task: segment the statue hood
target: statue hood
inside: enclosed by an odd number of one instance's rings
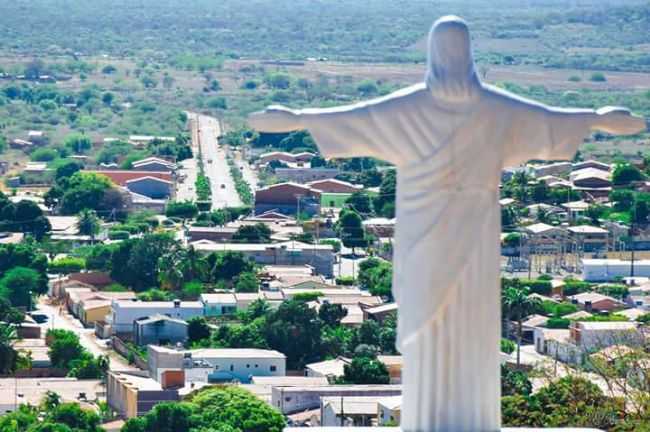
[[[425,79],[426,85],[436,96],[444,99],[460,101],[473,98],[477,95],[480,88],[480,81],[476,73],[471,48],[471,41],[467,24],[461,18],[454,16],[444,16],[435,22],[429,34],[428,43],[428,54],[427,71]]]

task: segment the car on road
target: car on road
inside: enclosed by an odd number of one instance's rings
[[[208,159],[208,163],[211,164],[213,161],[213,159]]]
[[[29,314],[36,323],[41,324],[42,324],[48,321],[49,317],[47,314],[40,312],[33,312]]]
[[[221,184],[220,188],[221,186],[221,189],[225,189],[226,187],[226,185],[225,184]]]

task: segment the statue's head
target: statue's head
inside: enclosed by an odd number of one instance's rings
[[[478,78],[475,72],[474,63],[471,48],[471,41],[467,24],[463,19],[455,16],[444,16],[435,22],[429,34],[428,47],[428,68],[426,78],[428,86],[433,90],[439,90],[450,96],[455,96],[459,97],[472,91],[478,84]]]

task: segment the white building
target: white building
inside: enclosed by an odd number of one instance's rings
[[[378,397],[366,396],[336,397],[323,397],[321,400],[321,426],[326,427],[351,426],[352,427],[366,427],[373,426],[378,415]]]
[[[611,281],[617,278],[629,277],[632,273],[632,262],[627,260],[613,259],[582,259],[583,271],[583,277],[585,281],[592,282],[598,282]],[[634,275],[639,276],[646,277],[650,276],[650,260],[634,260]]]
[[[148,350],[148,364],[150,376],[160,381],[161,374],[167,370],[184,370],[186,382],[233,382],[250,383],[252,376],[286,376],[286,356],[278,351],[246,348],[236,349],[211,349],[179,350],[157,346],[149,345]]]
[[[148,317],[157,314],[166,315],[172,318],[181,319],[186,321],[191,318],[204,315],[204,308],[202,303],[198,301],[182,301],[178,300],[170,301],[160,301],[148,302],[128,300],[115,300],[112,304],[112,311],[109,317],[109,323],[113,333],[129,333],[133,331],[133,325],[136,320]]]
[[[397,396],[402,394],[401,385],[389,385],[340,385],[297,387],[273,387],[271,401],[271,405],[284,414],[289,414],[312,409],[318,409],[321,405],[321,398],[328,397],[337,397],[339,400],[343,397],[354,397],[365,396],[378,398],[388,396]]]

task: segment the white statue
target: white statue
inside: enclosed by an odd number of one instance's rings
[[[553,160],[571,158],[592,129],[617,134],[635,134],[645,129],[645,121],[625,109],[608,107],[597,110],[555,108],[522,98],[481,82],[475,71],[467,25],[461,18],[449,16],[437,20],[429,35],[428,69],[423,82],[370,101],[334,108],[293,110],[276,105],[250,116],[249,123],[257,130],[267,132],[286,132],[305,128],[311,133],[324,156],[328,158],[369,156],[388,161],[397,167],[397,224],[395,237],[393,290],[399,309],[398,346],[404,358],[402,420],[401,428],[405,431],[479,432],[500,430],[500,305],[499,266],[500,209],[498,203],[500,173],[503,167],[517,165],[532,159]]]

